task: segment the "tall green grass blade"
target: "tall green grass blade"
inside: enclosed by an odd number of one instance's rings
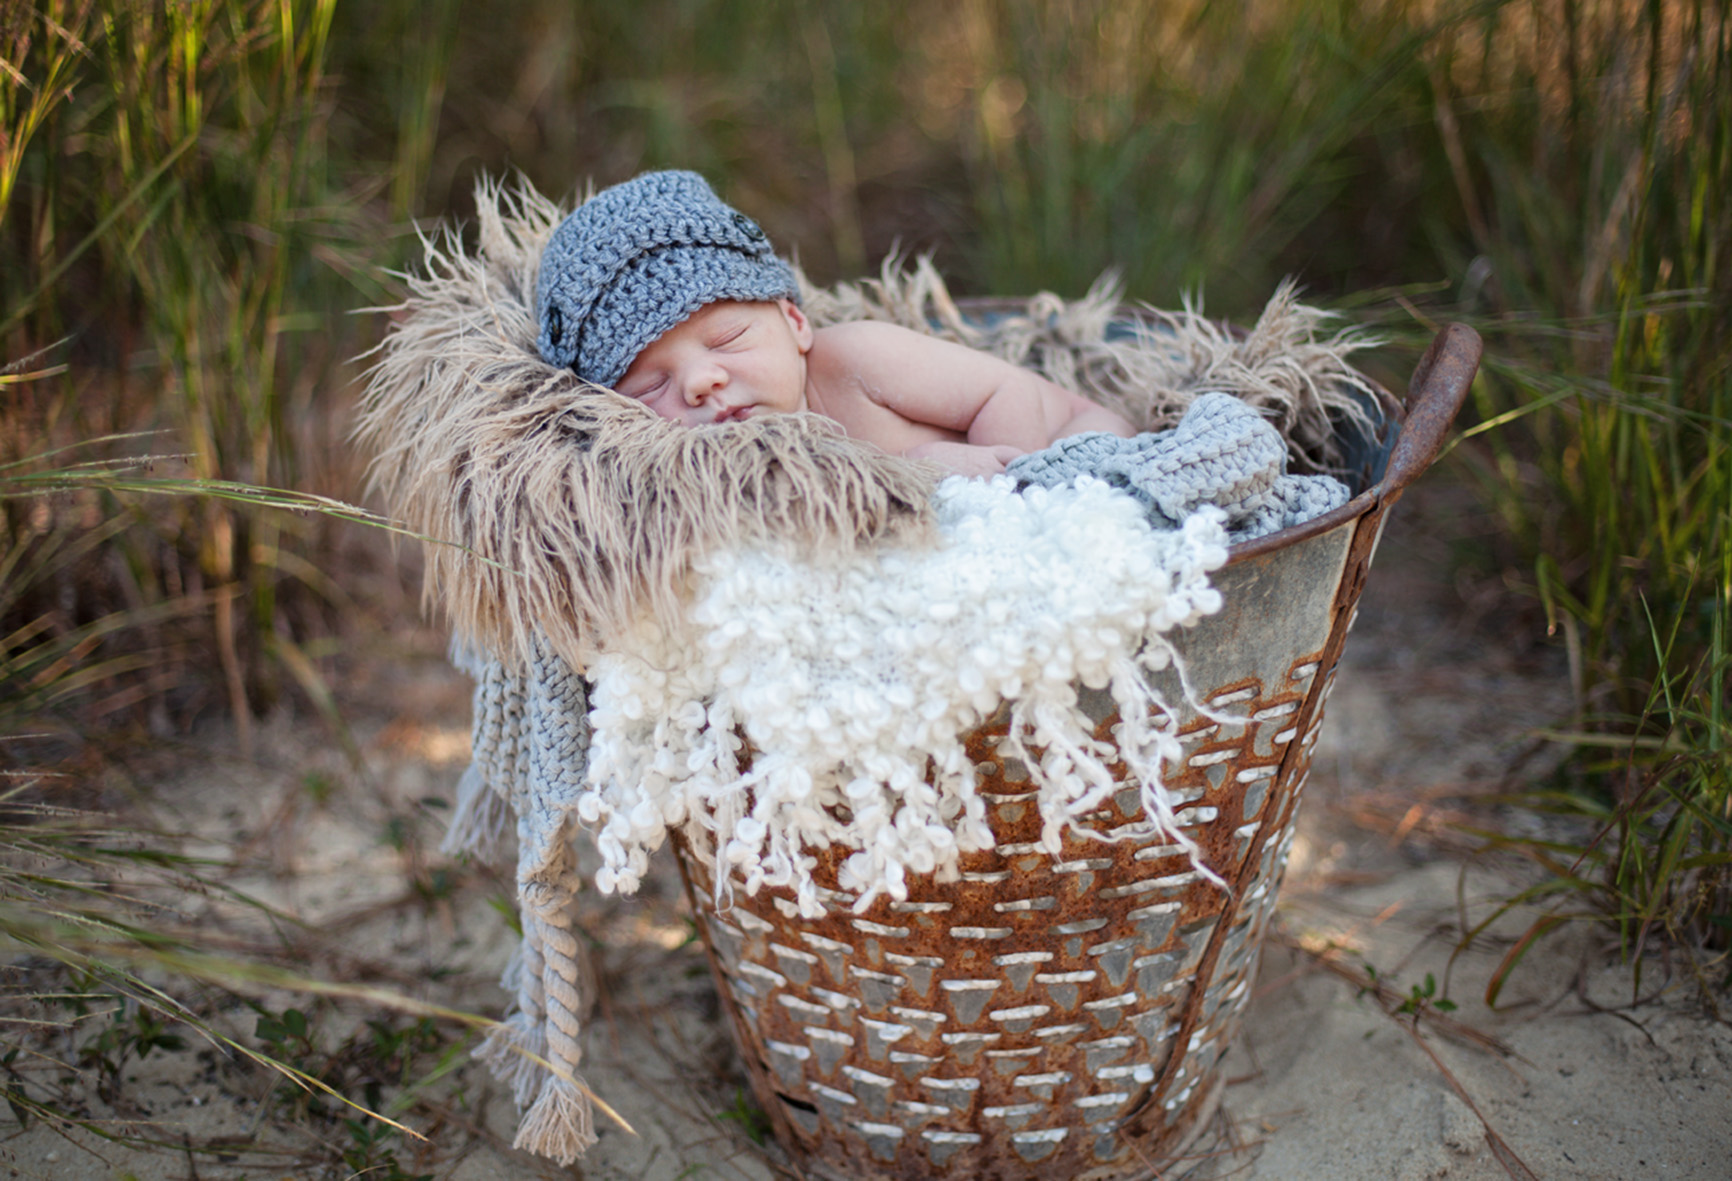
[[[52,290],[90,249],[109,236],[121,219],[198,140],[194,132],[182,139],[167,155],[131,186],[121,199],[85,236],[50,265],[36,286],[0,322],[1,337],[38,307],[46,293]]]

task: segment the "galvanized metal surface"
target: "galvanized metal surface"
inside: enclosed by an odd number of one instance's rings
[[[1180,850],[1149,841],[1102,842],[1070,835],[1057,859],[1039,850],[1040,821],[1026,767],[999,750],[1009,722],[1005,709],[968,737],[998,847],[963,858],[963,881],[947,884],[911,876],[907,901],[880,900],[859,916],[835,883],[845,850],[819,851],[815,874],[833,911],[821,921],[799,919],[791,894],[770,888],[718,912],[707,859],[676,841],[689,890],[757,1100],[783,1143],[814,1178],[1110,1179],[1147,1177],[1181,1150],[1212,1115],[1223,1080],[1217,1064],[1235,1034],[1279,884],[1332,677],[1389,504],[1431,460],[1471,378],[1479,341],[1444,333],[1415,378],[1416,431],[1403,430],[1387,475],[1327,521],[1311,523],[1276,545],[1239,546],[1217,580],[1228,607],[1175,639],[1200,699],[1240,720],[1226,724],[1197,715],[1172,676],[1161,687],[1181,713],[1186,765],[1169,780],[1185,827],[1232,889],[1224,892],[1201,879]],[[1141,820],[1137,793],[1130,787],[1091,820],[1108,834]],[[1084,693],[1083,704],[1107,742],[1117,721],[1110,696]]]

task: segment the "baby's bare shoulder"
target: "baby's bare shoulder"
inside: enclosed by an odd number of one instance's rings
[[[817,375],[832,380],[852,379],[876,388],[887,378],[895,376],[903,367],[902,360],[929,338],[898,325],[879,321],[860,320],[835,324],[816,330],[808,361]]]
[[[827,362],[839,368],[862,373],[900,371],[912,365],[921,367],[942,366],[952,369],[998,364],[995,358],[949,340],[886,321],[858,320],[832,325],[816,331],[812,357],[822,363]]]
[[[926,341],[934,338],[897,324],[874,320],[856,320],[838,323],[816,330],[814,335],[815,345],[842,350],[881,349],[891,344]]]

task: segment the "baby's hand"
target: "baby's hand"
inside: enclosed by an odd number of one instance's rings
[[[933,460],[953,473],[969,477],[984,478],[1003,473],[1007,464],[1025,453],[1022,449],[1008,445],[979,445],[951,442],[933,442],[919,445],[903,452],[908,458]]]

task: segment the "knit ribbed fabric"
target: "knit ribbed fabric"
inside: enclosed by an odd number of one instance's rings
[[[1014,459],[1006,470],[1022,486],[1066,486],[1085,473],[1125,489],[1142,501],[1155,528],[1174,529],[1201,505],[1214,505],[1226,511],[1228,535],[1234,543],[1260,537],[1311,518],[1347,502],[1348,487],[1332,477],[1286,474],[1286,448],[1278,432],[1251,407],[1227,393],[1200,394],[1174,430],[1123,438],[1099,431],[1062,438],[1045,450]]]
[[[539,353],[549,364],[573,369],[584,380],[610,387],[617,383],[641,350],[708,303],[728,299],[747,301],[800,298],[792,269],[776,255],[761,227],[720,200],[701,176],[684,170],[647,173],[603,191],[578,207],[555,231],[541,257],[536,296]]]

